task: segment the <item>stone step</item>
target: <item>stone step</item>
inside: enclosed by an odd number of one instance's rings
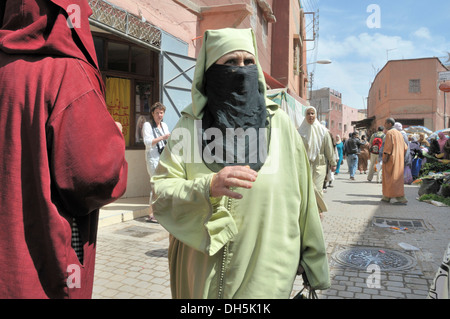
[[[142,217],[149,215],[149,197],[138,197],[136,198],[121,198],[114,202],[105,206],[100,209],[99,222],[99,227],[101,227],[124,222],[136,219]]]

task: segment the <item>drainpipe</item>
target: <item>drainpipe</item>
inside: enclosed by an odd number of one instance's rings
[[[442,91],[444,94],[444,108],[443,115],[444,125],[444,129],[447,128],[448,124],[447,122],[447,118],[446,101],[447,99],[446,94],[447,92],[443,90]]]

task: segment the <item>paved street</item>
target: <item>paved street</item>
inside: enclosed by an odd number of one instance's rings
[[[330,210],[324,217],[323,224],[328,250],[332,285],[330,289],[318,293],[320,299],[424,299],[440,264],[445,250],[450,240],[450,207],[439,207],[416,201],[418,186],[405,186],[406,194],[409,201],[408,206],[399,206],[380,202],[381,194],[381,184],[366,182],[367,175],[357,173],[355,181],[350,181],[345,162],[343,169],[333,184],[334,188],[328,188],[325,198]],[[171,298],[167,260],[168,234],[159,224],[146,223],[142,216],[128,221],[101,226],[99,230],[93,299]],[[299,277],[295,282],[293,295],[302,288],[302,281]],[[381,260],[385,262],[386,268],[369,266]]]

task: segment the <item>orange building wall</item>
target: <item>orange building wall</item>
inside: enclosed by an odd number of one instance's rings
[[[368,117],[376,116],[376,120],[371,128],[384,124],[385,119],[389,117],[396,119],[423,119],[426,127],[433,131],[439,130],[444,128],[444,101],[442,92],[439,89],[439,72],[446,71],[446,69],[437,58],[427,58],[423,59],[390,61],[378,74],[371,88],[369,95],[369,100]],[[421,89],[420,93],[409,93],[409,80],[420,79]],[[447,105],[450,100],[447,98]],[[449,112],[447,107],[447,117]]]

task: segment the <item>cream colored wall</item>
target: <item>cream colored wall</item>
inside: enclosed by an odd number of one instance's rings
[[[150,178],[147,171],[145,159],[145,150],[127,150],[125,153],[126,159],[128,163],[128,176],[127,189],[125,193],[122,197],[124,198],[143,197],[148,197],[150,192]]]

